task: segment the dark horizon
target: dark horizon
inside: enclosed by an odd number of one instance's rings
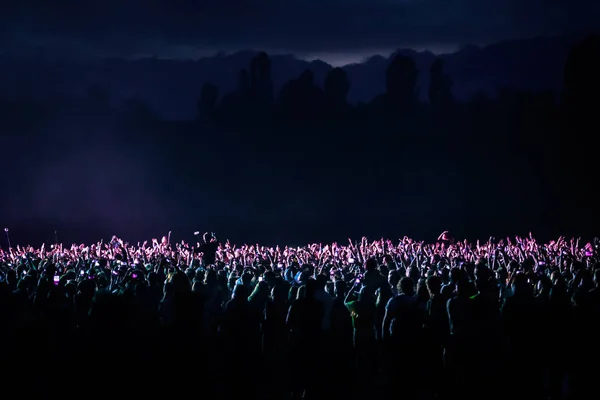
[[[46,57],[59,61],[78,60],[92,62],[105,60],[120,59],[134,61],[140,61],[152,59],[167,61],[192,61],[196,62],[221,57],[227,57],[264,52],[272,56],[280,56],[291,57],[308,62],[321,62],[333,67],[349,67],[356,64],[363,64],[370,59],[380,57],[388,59],[401,52],[414,52],[418,54],[426,53],[437,57],[452,55],[466,49],[483,50],[491,47],[518,42],[529,42],[555,40],[557,39],[577,41],[587,36],[600,34],[600,28],[594,29],[576,29],[566,32],[550,34],[534,34],[522,37],[508,37],[486,42],[469,42],[448,46],[437,47],[433,46],[393,46],[385,50],[375,50],[370,53],[362,53],[358,54],[351,52],[333,53],[329,55],[296,53],[291,51],[280,50],[249,46],[232,50],[218,49],[210,52],[200,51],[198,55],[181,53],[167,54],[162,55],[158,52],[138,53],[129,55],[115,54],[86,54],[72,48],[57,48],[42,44],[3,48],[0,42],[0,56],[37,58]]]
[[[192,60],[165,59],[152,57],[140,58],[91,58],[77,59],[44,51],[34,51],[23,57],[7,55],[0,57],[0,69],[5,77],[0,82],[0,93],[8,100],[21,98],[26,91],[35,101],[60,101],[85,98],[90,90],[101,90],[106,92],[114,106],[133,99],[142,101],[162,118],[173,120],[188,120],[194,118],[196,111],[194,105],[204,83],[209,82],[218,86],[222,95],[236,89],[236,71],[246,67],[256,52],[248,50]],[[481,93],[495,98],[504,87],[539,92],[552,91],[559,100],[563,84],[564,67],[571,47],[585,38],[585,34],[570,36],[542,37],[504,41],[481,47],[466,46],[453,53],[436,55],[407,49],[397,50],[388,57],[378,56],[369,57],[362,62],[342,66],[352,82],[347,101],[352,104],[368,103],[385,89],[382,77],[389,62],[398,54],[412,57],[421,73],[418,77],[418,95],[421,101],[427,101],[428,70],[436,58],[444,59],[446,71],[453,79],[453,96],[460,101],[469,101],[472,97]],[[269,54],[272,61],[273,90],[276,94],[286,82],[300,75],[304,70],[309,69],[314,73],[317,85],[322,86],[327,72],[334,67],[322,61],[305,61],[291,54]]]
[[[438,0],[399,0],[349,1],[329,0],[321,1],[317,10],[306,2],[293,1],[278,3],[271,0],[227,1],[201,0],[197,1],[183,0],[174,1],[156,0],[144,4],[138,0],[95,2],[87,0],[74,1],[66,0],[49,3],[38,0],[7,0],[0,9],[0,48],[44,47],[51,51],[76,53],[82,55],[108,55],[128,57],[138,54],[155,54],[160,57],[175,58],[196,58],[200,56],[251,48],[261,49],[270,53],[297,54],[300,58],[343,59],[352,58],[356,61],[373,54],[390,53],[399,48],[430,49],[437,54],[469,44],[484,45],[505,40],[542,36],[553,36],[597,30],[600,5],[592,0],[563,0],[522,2],[515,0],[493,1],[459,0],[451,3]]]

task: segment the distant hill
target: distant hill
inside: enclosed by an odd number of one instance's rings
[[[197,60],[181,60],[150,58],[134,60],[122,59],[76,59],[68,55],[50,55],[46,52],[40,51],[33,54],[16,56],[8,54],[0,55],[0,96],[7,98],[28,97],[39,99],[53,99],[59,97],[84,95],[91,86],[99,86],[108,89],[114,102],[133,97],[143,100],[166,119],[188,119],[194,117],[196,100],[204,82],[210,81],[219,87],[221,96],[235,89],[237,72],[248,65],[256,51],[242,51],[228,55],[222,54]],[[506,41],[483,47],[466,46],[454,53],[439,56],[445,60],[446,71],[454,80],[454,95],[463,101],[479,91],[492,95],[501,87],[509,87],[538,91],[560,91],[563,78],[563,69],[570,47],[581,37],[538,38]],[[385,69],[392,56],[388,58],[376,55],[360,63],[345,66],[352,84],[349,98],[351,102],[368,102],[385,88]],[[316,82],[322,82],[331,65],[318,60],[310,62],[298,59],[292,55],[272,55],[272,72],[275,91],[309,67],[314,73]],[[398,50],[401,54],[409,55],[414,59],[419,70],[419,94],[424,100],[427,92],[429,69],[436,56],[429,52],[418,52],[411,50]]]

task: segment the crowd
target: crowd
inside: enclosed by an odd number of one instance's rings
[[[135,245],[114,237],[107,243],[65,246],[60,243],[0,249],[0,315],[4,382],[26,396],[38,390],[59,392],[62,397],[89,395],[210,395],[217,398],[310,399],[376,396],[415,399],[454,398],[504,398],[511,395],[531,399],[588,398],[595,390],[594,380],[598,372],[600,327],[600,268],[597,238],[589,242],[561,237],[544,245],[531,236],[496,239],[481,242],[455,241],[447,231],[430,244],[405,237],[397,241],[379,239],[289,247],[220,243],[214,233],[196,234],[194,243],[171,242],[171,235]]]

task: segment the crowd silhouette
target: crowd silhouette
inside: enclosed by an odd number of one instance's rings
[[[214,398],[298,399],[357,398],[368,396],[415,399],[477,398],[586,399],[594,392],[597,369],[600,299],[599,239],[588,242],[560,237],[543,245],[531,235],[479,242],[455,241],[447,231],[430,244],[405,237],[397,242],[382,239],[288,247],[222,243],[213,232],[196,237],[196,243],[171,243],[171,236],[134,245],[114,237],[107,243],[17,247],[0,250],[0,311],[5,383],[29,395],[60,389],[62,397],[80,397],[84,392],[100,395],[168,395],[177,399],[197,390]]]

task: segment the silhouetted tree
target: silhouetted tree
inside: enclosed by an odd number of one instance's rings
[[[237,89],[237,93],[244,98],[248,98],[249,96],[251,87],[250,86],[250,78],[247,68],[246,70],[245,68],[240,70],[238,74]]]
[[[564,77],[564,90],[563,97],[567,110],[570,123],[575,124],[578,130],[585,130],[592,129],[597,132],[597,123],[590,125],[590,123],[597,118],[597,114],[600,104],[600,37],[594,35],[588,37],[580,43],[574,46],[571,50],[565,66]]]
[[[382,105],[389,112],[407,114],[414,111],[418,102],[416,86],[418,75],[418,71],[412,58],[397,54],[394,58],[386,70],[386,91],[383,97],[379,95],[374,102],[374,106],[378,108]]]
[[[250,112],[249,109],[251,91],[250,84],[250,77],[247,69],[244,68],[239,71],[236,89],[235,91],[224,96],[221,102],[220,113],[221,118],[228,122],[235,122],[235,119]]]
[[[261,52],[251,60],[250,71],[250,87],[252,100],[255,106],[261,107],[270,106],[273,101],[273,85],[271,75],[271,60],[265,52]]]
[[[431,107],[436,111],[447,109],[453,102],[452,87],[452,81],[451,77],[444,73],[443,62],[442,58],[437,58],[432,65],[430,71],[429,98]]]
[[[286,117],[296,118],[311,119],[317,116],[322,111],[323,103],[323,93],[319,87],[314,83],[314,73],[307,69],[296,79],[290,81],[283,86],[280,92],[278,101],[280,109]]]
[[[212,118],[214,115],[217,108],[218,99],[219,95],[219,90],[217,86],[211,83],[204,83],[202,87],[201,92],[200,98],[197,105],[198,111],[198,117],[205,118]]]
[[[597,142],[596,138],[599,128],[597,115],[600,108],[600,37],[595,35],[588,37],[580,43],[576,44],[571,50],[565,66],[563,99],[566,112],[566,128],[563,134],[561,148],[567,157],[572,176],[567,184],[573,185],[568,189],[577,190],[587,186],[590,180],[594,181],[600,171],[595,159],[597,155]],[[594,196],[587,196],[573,203],[574,207],[580,210],[591,209],[596,209],[597,205]]]
[[[324,91],[327,111],[335,113],[347,111],[348,107],[347,98],[350,88],[350,82],[345,71],[341,68],[334,68],[329,70],[325,78],[324,85]]]

